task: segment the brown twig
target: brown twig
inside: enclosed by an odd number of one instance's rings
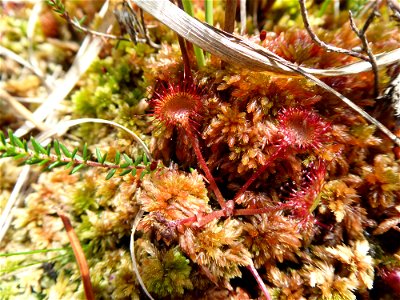
[[[374,75],[374,95],[376,98],[379,94],[379,78],[378,67],[376,59],[369,45],[368,41],[366,37],[366,32],[370,25],[373,21],[375,17],[379,15],[377,9],[379,0],[375,3],[372,11],[368,17],[361,30],[358,29],[355,23],[352,12],[350,10],[349,13],[350,25],[352,29],[356,34],[362,42],[363,46],[363,50],[367,53]]]
[[[188,80],[188,81],[192,81],[192,77],[191,68],[188,50],[188,47],[185,47],[191,42],[186,41],[183,37],[178,34],[177,33],[178,38],[178,42],[180,47],[183,61],[184,65],[184,78]],[[177,4],[180,9],[183,10],[183,5],[182,0],[176,0]],[[193,51],[193,45],[190,50]]]
[[[184,65],[184,78],[190,82],[192,81],[192,76],[191,72],[190,61],[187,49],[185,40],[179,35],[178,36],[178,41],[181,51],[183,61]]]
[[[61,212],[56,212],[61,219],[67,232],[68,237],[76,259],[81,275],[84,288],[85,295],[87,300],[94,300],[95,298],[92,286],[90,279],[90,274],[88,265],[82,248],[78,238],[74,230],[68,217]]]
[[[149,32],[145,23],[144,14],[143,10],[141,8],[140,11],[141,22],[143,29],[145,38],[148,44],[152,47],[156,49],[161,49],[161,46],[153,42],[150,37]]]
[[[125,38],[122,36],[118,36],[106,33],[99,32],[85,27],[83,26],[78,22],[70,18],[68,11],[67,13],[66,11],[62,14],[59,15],[68,23],[77,29],[77,30],[87,34],[90,34],[96,36],[102,37],[108,39],[119,40],[130,41],[130,39]],[[143,40],[137,40],[140,42],[145,42],[144,38]]]
[[[157,44],[152,42],[148,34],[147,28],[145,27],[143,15],[141,10],[141,23],[139,23],[135,14],[129,3],[123,2],[123,11],[115,10],[114,13],[120,26],[126,30],[130,37],[130,40],[124,37],[96,31],[85,27],[81,25],[79,21],[72,19],[69,14],[65,9],[61,9],[61,7],[57,6],[57,1],[53,0],[49,0],[52,4],[55,9],[59,9],[58,14],[68,23],[79,31],[96,36],[108,39],[123,41],[131,41],[135,43],[148,43],[152,47],[158,49],[161,47]],[[145,37],[139,39],[137,30]]]
[[[224,31],[231,33],[234,31],[234,27],[236,14],[237,2],[236,0],[226,0],[225,16]]]
[[[225,18],[223,30],[226,32],[231,33],[234,31],[235,19],[236,15],[237,1],[235,0],[226,0],[225,14]],[[224,69],[226,65],[226,61],[221,61],[221,68]]]
[[[393,14],[393,17],[400,21],[400,4],[398,2],[391,0],[387,0],[388,5],[391,10]]]
[[[361,59],[365,61],[369,61],[368,57],[360,53],[350,50],[330,45],[324,42],[318,38],[318,37],[312,29],[309,21],[307,9],[305,4],[305,0],[299,0],[300,8],[300,10],[305,28],[313,41],[321,47],[329,51],[340,53],[352,56]]]

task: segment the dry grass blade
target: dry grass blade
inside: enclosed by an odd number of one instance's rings
[[[230,34],[201,22],[196,19],[191,17],[168,0],[132,0],[132,1],[187,40],[197,45],[203,49],[219,57],[223,60],[232,64],[241,66],[254,71],[265,71],[283,75],[298,76],[297,72],[276,60],[275,54],[256,44]],[[372,70],[369,62],[359,62],[342,67],[331,69],[323,69],[301,68],[304,72],[319,76],[340,76]],[[389,52],[376,55],[377,65],[381,67],[400,61],[400,48]]]
[[[23,105],[19,102],[13,97],[5,91],[0,91],[0,99],[4,100],[11,105],[18,114],[24,118],[29,121],[37,128],[42,131],[46,130],[48,128],[47,127],[43,122],[36,120],[32,113]]]
[[[81,275],[84,287],[85,295],[87,300],[94,300],[95,298],[90,278],[89,268],[82,248],[78,238],[74,230],[68,217],[59,211],[58,214],[62,221],[67,232],[68,237],[74,253],[75,258],[76,258]]]
[[[17,181],[15,184],[11,194],[1,214],[0,219],[0,244],[2,243],[3,239],[7,232],[11,224],[13,216],[13,210],[19,203],[20,195],[21,191],[25,189],[27,185],[26,183],[29,176],[30,166],[27,165],[22,168]]]
[[[9,58],[15,61],[24,67],[28,69],[34,73],[45,85],[49,89],[53,87],[53,83],[47,79],[45,79],[40,69],[37,68],[17,54],[10,50],[0,45],[0,56],[4,56]]]

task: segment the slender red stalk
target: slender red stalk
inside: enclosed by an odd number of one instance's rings
[[[261,174],[265,172],[269,165],[279,157],[284,157],[287,148],[287,144],[285,143],[279,147],[268,159],[265,164],[261,167],[254,173],[253,174],[242,187],[236,194],[233,199],[236,202],[239,197],[243,195],[243,194],[249,187]]]
[[[272,298],[269,293],[262,279],[255,268],[253,264],[251,264],[247,266],[247,269],[251,272],[253,276],[256,280],[265,297],[265,299],[270,300],[272,300]]]
[[[211,222],[212,220],[221,218],[221,217],[225,216],[226,211],[223,208],[222,210],[214,211],[209,214],[208,214],[204,216],[199,219],[198,220],[198,226],[201,227],[202,227]]]
[[[279,210],[283,210],[281,206],[276,206],[278,207],[273,207],[255,208],[235,209],[233,213],[234,216],[241,216],[256,215],[270,212]]]
[[[198,163],[201,168],[204,172],[206,177],[210,184],[210,186],[214,193],[221,208],[224,209],[226,208],[226,204],[225,200],[220,191],[211,172],[208,167],[206,162],[201,152],[198,139],[193,133],[189,127],[188,126],[185,130],[190,140],[191,140],[193,149],[198,160]]]
[[[218,219],[226,215],[226,209],[222,209],[220,210],[216,210],[208,214],[202,215],[198,215],[191,217],[175,221],[175,225],[181,225],[189,223],[197,222],[197,226],[202,227],[210,222],[215,219]],[[228,215],[233,216],[243,216],[256,215],[276,211],[281,210],[287,208],[291,208],[291,206],[284,204],[273,207],[255,208],[239,209],[235,209]]]

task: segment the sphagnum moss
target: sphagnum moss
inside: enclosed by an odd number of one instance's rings
[[[146,212],[137,229],[135,253],[139,272],[148,291],[156,299],[247,299],[262,296],[261,288],[249,273],[254,265],[266,287],[263,295],[278,299],[322,299],[395,298],[399,296],[398,288],[400,263],[399,224],[400,206],[400,166],[393,144],[359,116],[317,86],[299,78],[283,78],[272,74],[258,73],[228,65],[221,69],[219,60],[212,55],[204,68],[196,68],[188,45],[192,76],[186,75],[177,43],[170,31],[146,15],[145,19],[152,38],[161,44],[161,49],[125,41],[109,43],[73,92],[62,111],[65,117],[97,117],[113,120],[133,130],[150,145],[155,161],[150,163],[124,135],[113,136],[107,128],[92,125],[72,133],[94,146],[81,146],[79,153],[72,150],[77,143],[67,137],[66,150],[50,159],[46,149],[33,141],[32,147],[13,137],[13,145],[2,141],[0,151],[31,163],[48,166],[60,159],[76,159],[74,169],[42,171],[18,210],[1,249],[14,255],[0,258],[4,272],[0,286],[0,296],[6,299],[16,297],[71,299],[83,297],[83,288],[71,249],[56,212],[60,209],[69,215],[88,259],[94,293],[98,299],[140,299],[144,297],[132,267],[128,241],[132,224],[140,208]],[[249,31],[249,38],[288,60],[307,67],[328,68],[356,61],[352,57],[326,51],[313,42],[299,21],[296,0],[268,8],[264,2],[255,7],[264,15],[282,19],[264,24],[266,31],[261,37]],[[373,74],[367,73],[323,79],[330,86],[349,97],[371,113],[377,102],[373,97]],[[317,18],[313,28],[320,26],[318,34],[327,42],[348,49],[356,47],[358,41],[347,25],[345,12],[341,11],[335,23],[330,15]],[[381,10],[383,22],[373,22],[366,33],[374,53],[400,48],[399,28],[389,19],[390,10]],[[2,29],[6,37],[2,45],[22,54],[28,41],[21,34],[27,23],[18,5],[14,8],[5,4],[0,10],[9,16],[1,19],[7,24]],[[396,65],[380,71],[382,89],[396,73]],[[9,195],[13,174],[1,172],[6,178],[0,186],[2,195]],[[54,35],[66,39],[74,34],[58,19],[60,28]],[[215,3],[215,23],[223,23],[223,5]],[[311,15],[335,8],[325,5],[310,8]],[[30,95],[33,85],[28,89],[14,90],[14,96]],[[395,129],[395,119],[389,112],[384,124]],[[113,165],[121,171],[102,171],[100,166]],[[22,87],[12,75],[7,87]],[[46,250],[36,254],[15,255],[27,250]],[[14,119],[5,116],[1,129]],[[35,269],[28,274],[26,268],[31,262]],[[195,6],[195,14],[202,15],[202,8]],[[10,24],[17,24],[15,31]]]

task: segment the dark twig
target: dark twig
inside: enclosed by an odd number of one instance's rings
[[[379,15],[377,10],[377,6],[378,2],[375,2],[374,8],[371,13],[368,17],[366,21],[361,30],[358,29],[355,23],[352,12],[350,10],[349,13],[350,25],[352,29],[357,35],[362,42],[363,46],[363,50],[367,53],[374,75],[374,95],[376,98],[379,94],[379,76],[377,62],[375,57],[369,45],[368,41],[366,37],[366,32],[370,25],[373,21],[375,17]]]
[[[142,26],[144,31],[144,35],[148,44],[152,47],[156,49],[161,49],[161,46],[153,42],[150,37],[149,34],[148,30],[145,23],[143,10],[141,8],[140,10],[140,14]]]
[[[187,45],[189,44],[183,37],[178,34],[178,41],[181,51],[183,61],[184,65],[184,78],[188,80],[188,81],[192,81],[192,77],[190,61],[189,56],[188,49]],[[179,8],[183,10],[183,5],[182,0],[177,0],[177,4]],[[193,46],[192,48],[191,46],[192,50],[193,52]]]
[[[387,0],[388,5],[391,10],[393,14],[392,16],[398,20],[399,22],[400,20],[400,4],[396,1],[391,0]]]
[[[235,0],[226,0],[225,15],[224,25],[223,30],[226,32],[231,33],[234,31],[235,19],[236,15],[237,1]],[[221,69],[224,69],[226,65],[226,61],[221,61]]]
[[[58,15],[64,19],[68,23],[74,27],[78,30],[85,33],[105,38],[109,39],[120,40],[125,40],[129,41],[130,40],[120,36],[116,36],[111,34],[104,33],[89,29],[81,25],[81,24],[83,20],[79,21],[75,19],[72,19],[62,3],[58,0],[47,0],[47,2]]]
[[[136,44],[138,41],[141,42],[145,42],[145,39],[139,39],[138,36],[138,32],[143,31],[140,23],[139,23],[137,18],[135,14],[126,1],[122,2],[122,9],[115,9],[113,12],[118,22],[120,27],[124,34],[124,31],[128,34],[132,42]]]
[[[122,10],[114,10],[114,13],[119,23],[121,28],[126,30],[129,35],[131,39],[135,44],[138,42],[144,43],[148,43],[152,47],[158,49],[162,48],[158,44],[154,43],[150,38],[144,19],[143,11],[140,8],[140,16],[141,18],[140,23],[135,11],[129,2],[125,1],[122,4]],[[139,38],[139,36],[143,36],[145,38]]]
[[[236,14],[237,2],[236,0],[226,0],[225,19],[224,27],[224,31],[231,33],[234,31],[234,27]]]
[[[130,39],[128,39],[122,36],[118,36],[111,34],[96,31],[82,26],[82,21],[76,20],[78,19],[73,19],[65,9],[65,8],[59,0],[48,0],[48,4],[52,7],[54,11],[60,15],[64,20],[79,31],[96,36],[108,39],[123,41],[131,41],[136,44],[137,43],[148,43],[152,47],[158,49],[161,47],[159,45],[151,41],[144,23],[143,15],[141,15],[142,19],[140,24],[137,19],[136,15],[130,5],[123,1],[123,9],[114,11],[115,16],[120,26],[124,30],[126,30],[129,35]],[[139,33],[146,38],[142,38],[138,37]]]
[[[308,14],[305,3],[305,0],[299,0],[301,14],[303,19],[303,21],[305,28],[310,36],[314,42],[320,46],[328,51],[345,54],[348,55],[361,59],[365,61],[369,61],[369,58],[367,56],[357,52],[350,50],[330,45],[324,42],[318,38],[318,37],[312,29],[309,21]]]

